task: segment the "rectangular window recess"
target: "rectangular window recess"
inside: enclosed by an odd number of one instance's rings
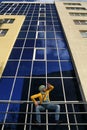
[[[46,60],[46,57],[45,48],[36,48],[34,49],[33,60],[36,60],[41,61]]]
[[[38,10],[40,11],[46,11],[46,9],[47,8],[43,7]]]
[[[39,17],[45,17],[46,16],[45,13],[39,13]]]
[[[45,26],[46,24],[46,22],[44,21],[38,21],[38,26]]]
[[[80,30],[80,32],[83,38],[87,38],[87,30]]]
[[[87,20],[74,20],[74,23],[77,25],[87,25]]]
[[[0,37],[3,36],[5,36],[8,30],[9,29],[0,29]]]
[[[3,21],[3,23],[13,23],[15,19],[5,18]]]
[[[64,3],[64,5],[82,5],[79,3]]]
[[[45,39],[45,33],[46,35],[45,31],[37,31],[36,34],[36,39],[39,39],[37,38],[41,39]]]
[[[84,16],[85,17],[86,16],[87,18],[87,13],[68,13],[72,16]]]

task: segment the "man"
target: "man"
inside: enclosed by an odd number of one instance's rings
[[[50,110],[54,110],[55,112],[55,122],[59,124],[60,123],[61,123],[59,120],[59,114],[58,114],[60,111],[60,105],[52,104],[52,102],[50,102],[49,94],[54,88],[54,86],[50,85],[52,84],[47,83],[47,89],[45,85],[41,85],[39,88],[40,93],[36,94],[31,96],[31,100],[34,102],[36,110],[36,123],[40,123],[39,124],[41,123],[41,118],[40,111],[44,111],[45,109]],[[36,101],[37,98],[39,98],[40,102]]]

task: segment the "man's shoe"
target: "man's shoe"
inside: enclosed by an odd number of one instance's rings
[[[35,123],[37,127],[41,127],[41,123],[36,120],[33,122]]]

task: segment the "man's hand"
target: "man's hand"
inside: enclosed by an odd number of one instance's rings
[[[50,89],[51,84],[49,83],[47,83],[47,89]]]
[[[38,106],[38,102],[36,100],[35,105],[36,106]]]

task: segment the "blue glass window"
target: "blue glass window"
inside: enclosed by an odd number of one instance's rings
[[[62,73],[64,77],[75,77],[75,75],[72,64],[70,61],[65,61],[67,62],[61,62]]]
[[[41,61],[35,61],[33,65],[33,70],[32,75],[35,76],[43,76],[41,77],[45,76],[46,72],[45,73],[46,69],[45,66],[45,62]]]
[[[44,49],[36,49],[36,55],[35,59],[40,59],[38,60],[43,59],[44,59]]]
[[[54,32],[46,32],[46,38],[55,38]]]
[[[38,32],[38,38],[44,38],[45,37],[45,33],[43,32]]]
[[[37,25],[37,21],[33,21],[32,20],[31,25]]]
[[[36,31],[37,30],[37,26],[30,26],[29,31]]]
[[[52,26],[54,24],[50,21],[48,21],[47,20],[46,25],[48,25]]]
[[[46,46],[49,47],[56,48],[56,40],[54,39],[47,39],[46,42]]]
[[[61,26],[54,26],[56,32],[57,31],[61,31],[62,30]]]
[[[43,39],[37,39],[36,42],[36,47],[42,47],[40,48],[45,47],[45,40]]]
[[[29,61],[21,61],[18,72],[18,76],[30,76],[31,70],[31,62]]]
[[[60,71],[58,61],[56,62],[47,62],[47,73],[48,77],[58,77],[59,76],[60,78]]]
[[[18,38],[25,38],[26,37],[26,33],[28,32],[20,32],[18,36]]]
[[[14,45],[14,47],[23,47],[24,41],[24,39],[17,39]]]
[[[38,26],[38,31],[45,31],[45,26]]]
[[[28,26],[22,26],[21,31],[27,31],[28,30]]]
[[[66,98],[68,101],[75,100],[76,101],[77,100],[81,100],[81,96],[78,89],[78,84],[76,80],[77,79],[72,79],[74,78],[70,79],[64,79],[64,84],[66,96]]]
[[[64,49],[60,49],[59,52],[60,61],[61,60],[70,60],[70,56],[68,50]]]
[[[3,76],[15,76],[18,63],[18,61],[8,61],[4,71],[3,74]]]
[[[47,26],[49,25],[46,26],[46,31],[54,31],[53,26],[49,26],[51,25]]]
[[[56,32],[56,38],[64,38],[64,36],[62,32]]]
[[[29,25],[30,21],[24,21],[23,25]]]
[[[21,50],[22,49],[13,49],[9,58],[10,59],[19,59],[20,58]]]
[[[32,59],[33,55],[33,49],[24,49],[22,57],[22,59]]]
[[[34,47],[34,44],[35,40],[31,39],[27,39],[25,45],[25,47]]]
[[[50,93],[50,98],[51,98],[51,101],[56,101],[57,100],[57,101],[63,101],[64,100],[64,97],[63,96],[64,94],[63,94],[63,90],[62,90],[62,83],[60,78],[56,78],[56,77],[55,78],[47,78],[47,82],[50,83],[54,86],[54,90],[52,91],[52,93]],[[64,111],[65,109],[63,109]],[[54,91],[54,90],[56,90]],[[61,106],[62,107],[62,105]],[[54,96],[55,95],[55,96]],[[62,109],[62,108],[61,109]],[[64,115],[63,115],[64,116]]]
[[[29,31],[28,34],[27,38],[35,38],[36,36],[36,32],[33,32]]]
[[[10,96],[11,91],[13,82],[13,78],[2,78],[0,81],[0,89],[1,87],[0,92],[0,99],[3,100],[8,100]],[[0,106],[0,108],[1,108],[1,107]]]
[[[27,86],[29,86],[29,79],[23,78],[17,78],[15,84],[12,97],[12,100],[21,100],[23,95],[23,93],[25,89],[25,87],[27,91]],[[26,83],[26,88],[25,86]],[[28,82],[27,83],[27,81],[28,81]],[[26,92],[25,91],[25,93],[26,93]]]
[[[47,56],[47,60],[58,60],[58,58],[57,49],[46,48],[48,49],[46,50]]]
[[[2,78],[0,81],[0,89],[1,87],[0,92],[0,99],[3,100],[9,100],[10,95],[12,87],[13,82],[13,78],[9,79],[11,78]],[[7,106],[9,104],[4,103],[6,104],[0,103],[0,112],[6,112]],[[0,116],[0,122],[2,122],[4,118],[5,114],[6,113],[1,113]]]
[[[65,40],[61,39],[57,39],[57,42],[58,48],[66,48],[66,44]]]

